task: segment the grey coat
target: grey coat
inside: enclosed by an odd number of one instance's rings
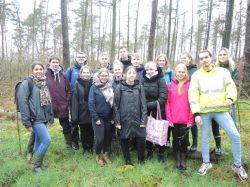
[[[145,137],[146,135],[146,128],[144,127],[140,127],[141,124],[146,126],[147,120],[147,108],[144,89],[142,85],[137,82],[136,83],[135,85],[131,86],[127,84],[127,83],[123,81],[117,87],[115,91],[114,111],[115,115],[115,120],[116,124],[120,124],[121,125],[121,129],[120,134],[121,134],[121,138],[140,137]]]
[[[52,123],[54,122],[52,106],[51,104],[46,106],[41,106],[40,97],[40,89],[36,86],[35,82],[34,84],[31,95],[30,95],[29,91],[28,80],[24,80],[21,84],[17,94],[19,107],[23,124],[26,128],[28,128],[35,124],[40,123],[46,123],[48,122]]]

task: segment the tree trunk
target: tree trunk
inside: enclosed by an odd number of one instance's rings
[[[192,1],[192,11],[191,26],[190,41],[189,51],[191,54],[192,50],[193,36],[193,30],[194,26],[193,22],[194,18],[194,13],[193,0]]]
[[[245,58],[245,62],[243,74],[243,87],[246,92],[247,95],[250,96],[250,63],[250,0],[248,0],[247,3],[247,17],[246,24],[245,41],[244,52]]]
[[[213,0],[210,0],[209,3],[208,11],[207,24],[206,38],[204,46],[204,49],[207,49],[208,48],[209,40],[210,33],[211,21],[212,16],[213,4]]]
[[[42,51],[43,55],[43,59],[44,58],[45,52],[46,48],[45,50],[46,46],[46,38],[47,34],[48,30],[47,32],[48,18],[48,10],[49,0],[47,0],[46,11],[45,20],[44,24],[44,28],[43,43],[43,53]]]
[[[148,55],[147,59],[148,61],[152,61],[153,59],[154,44],[155,36],[157,14],[158,0],[153,0],[152,3],[152,10],[151,23],[149,39],[148,46]]]
[[[63,49],[63,64],[65,69],[69,67],[70,63],[70,56],[69,43],[68,28],[68,24],[67,7],[67,0],[61,0],[61,15],[62,33]]]
[[[115,48],[116,44],[115,46],[116,40],[116,0],[113,0],[112,7],[113,11],[112,20],[112,34],[111,49],[111,58],[110,56],[111,63],[113,63],[115,54]]]
[[[226,16],[225,27],[223,35],[222,46],[223,47],[229,48],[230,42],[230,37],[232,28],[233,14],[234,4],[234,0],[229,0],[227,1]]]
[[[4,43],[5,39],[5,18],[6,20],[5,13],[6,4],[5,6],[5,0],[3,0],[2,5],[1,9],[0,7],[1,18],[0,16],[1,22],[1,32],[2,44],[1,48],[2,46],[2,55],[1,59],[2,61],[5,57],[5,41]]]
[[[36,18],[35,20],[36,16],[36,0],[34,0],[33,14],[32,27],[32,63],[34,61],[34,57],[35,43],[35,34],[36,36],[35,31],[35,24]]]
[[[172,8],[172,0],[170,0],[169,11],[169,21],[168,32],[168,36],[167,51],[167,55],[169,58],[170,50],[170,43],[171,39],[170,41],[171,37],[171,22]]]
[[[90,0],[91,5],[90,3],[91,13],[91,62],[95,61],[94,60],[94,43],[93,32],[94,34],[93,25],[93,2],[92,1],[94,0]]]
[[[135,37],[134,48],[134,52],[137,52],[137,34],[138,30],[137,32],[138,28],[138,18],[139,10],[140,0],[139,0],[137,6],[136,16],[135,29]]]
[[[129,51],[129,45],[130,35],[129,37],[130,33],[130,10],[131,12],[130,7],[130,0],[128,0],[128,20],[127,33],[127,48]]]
[[[89,2],[88,1],[90,0],[86,0],[85,4],[85,8],[82,16],[83,16],[82,31],[82,38],[81,47],[81,51],[84,52],[85,48],[86,32],[87,22],[88,10],[88,6]]]

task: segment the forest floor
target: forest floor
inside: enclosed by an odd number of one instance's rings
[[[20,154],[16,121],[5,119],[0,116],[0,186],[55,186],[67,186],[71,187],[78,186],[106,186],[139,187],[144,186],[148,187],[163,186],[200,186],[250,186],[250,180],[242,182],[235,173],[231,170],[232,160],[232,156],[230,143],[229,139],[223,130],[221,130],[223,155],[219,158],[213,161],[213,168],[204,176],[198,175],[198,170],[202,162],[200,158],[188,158],[187,169],[185,172],[180,172],[174,168],[174,161],[173,154],[171,149],[167,150],[165,154],[167,161],[163,164],[158,162],[156,153],[152,160],[148,161],[143,165],[137,164],[136,153],[132,151],[132,159],[136,166],[125,166],[122,156],[118,148],[117,143],[114,143],[113,151],[111,155],[112,164],[103,166],[98,166],[95,161],[95,156],[90,154],[82,154],[82,149],[78,150],[74,156],[67,153],[61,127],[57,121],[49,130],[52,138],[52,142],[47,152],[44,163],[47,168],[44,172],[37,174],[32,171],[32,164],[26,161],[24,154],[30,133],[26,131],[19,121],[22,152]],[[241,121],[241,127],[237,125],[241,135],[242,147],[242,155],[243,165],[250,175],[250,140],[249,136],[250,132],[250,115],[247,109],[248,102],[241,105],[246,110],[242,110]],[[214,141],[211,137],[211,148],[215,147]],[[201,150],[199,144],[198,150]]]

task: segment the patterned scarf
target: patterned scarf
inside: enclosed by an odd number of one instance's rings
[[[94,84],[100,89],[104,96],[106,100],[106,102],[108,102],[112,108],[114,100],[114,94],[113,90],[112,85],[113,78],[111,74],[109,75],[109,79],[107,83],[101,83],[99,78],[98,78],[97,74],[95,74],[93,80],[94,78]]]
[[[48,88],[46,84],[46,77],[44,73],[40,74],[33,75],[32,73],[31,77],[33,78],[34,82],[36,85],[40,90],[40,98],[41,106],[45,106],[51,103],[51,100]]]

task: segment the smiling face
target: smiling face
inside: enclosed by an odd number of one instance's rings
[[[218,58],[219,62],[223,64],[227,64],[228,62],[229,57],[227,51],[223,50],[220,50],[218,54]]]
[[[50,68],[54,70],[57,70],[59,67],[60,63],[58,59],[52,59],[49,64],[50,64]]]
[[[126,81],[131,83],[135,81],[136,77],[136,73],[135,69],[131,68],[127,71],[126,76]]]
[[[165,68],[167,66],[167,62],[165,58],[162,56],[161,57],[160,56],[156,62],[158,67],[163,68]]]
[[[44,73],[44,69],[41,65],[37,64],[37,66],[36,64],[32,70],[32,74],[35,76],[42,76]]]
[[[91,76],[91,74],[88,68],[83,68],[81,72],[81,78],[84,80],[90,80]]]
[[[76,62],[81,66],[84,65],[87,59],[85,54],[79,53],[81,54],[78,54],[76,58]]]
[[[187,66],[191,65],[190,64],[191,60],[187,55],[183,54],[180,56],[180,59],[181,63],[185,64]]]
[[[177,80],[181,81],[185,79],[186,75],[185,68],[183,67],[178,67],[176,70],[175,75],[177,79]]]
[[[123,69],[121,66],[117,65],[116,64],[113,68],[114,76],[117,77],[122,77]]]
[[[101,72],[99,75],[100,82],[103,83],[107,83],[109,78],[109,76],[108,72]]]
[[[124,47],[125,48],[120,48],[119,53],[121,59],[126,60],[128,59],[128,50]]]

